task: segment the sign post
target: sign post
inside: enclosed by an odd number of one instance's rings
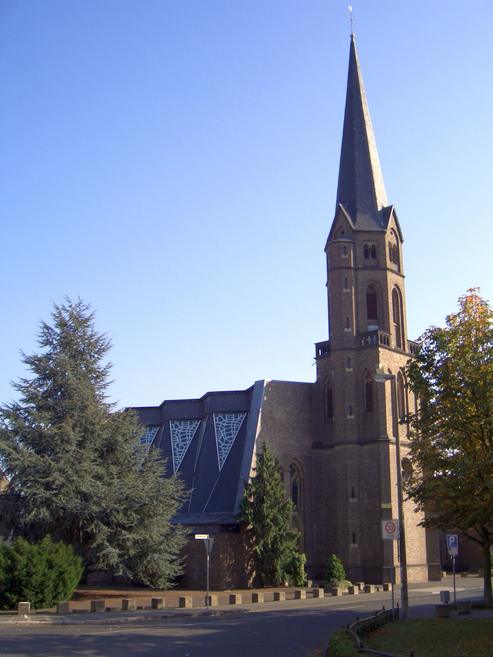
[[[458,535],[456,534],[447,534],[446,537],[447,548],[450,556],[452,558],[453,572],[453,584],[454,600],[454,604],[456,604],[456,571],[455,567],[456,563],[456,558],[458,555],[459,550]]]
[[[203,540],[206,553],[206,594],[205,605],[207,609],[209,607],[210,591],[210,556],[212,552],[213,547],[214,539],[209,536],[209,534],[195,534],[195,540]]]
[[[382,540],[399,540],[400,534],[399,520],[395,519],[390,520],[382,520]],[[392,543],[391,550],[392,555],[391,574],[391,583],[392,605],[392,615],[394,621],[395,619],[395,575],[394,552],[394,547]]]

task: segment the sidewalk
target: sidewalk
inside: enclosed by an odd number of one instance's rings
[[[303,589],[306,593],[306,599],[294,599],[295,588],[278,588],[236,591],[224,591],[210,592],[218,598],[218,605],[205,608],[205,591],[191,591],[175,590],[150,593],[148,589],[103,589],[94,587],[78,591],[75,600],[71,602],[72,613],[56,615],[55,609],[33,613],[25,618],[15,613],[0,613],[0,626],[41,624],[52,625],[114,625],[138,623],[152,623],[157,624],[167,620],[190,621],[195,618],[221,616],[258,612],[266,612],[324,607],[328,609],[352,606],[357,607],[371,602],[376,608],[385,605],[388,609],[390,593],[385,592],[338,596],[327,596],[323,598],[312,597],[312,589]],[[441,582],[410,585],[410,597],[409,619],[435,616],[435,604],[439,604],[439,599],[435,595],[433,600],[419,604],[419,596],[430,597],[430,592],[450,588],[449,577]],[[121,600],[126,597],[134,599],[141,609],[129,611],[121,611]],[[106,612],[90,612],[90,599],[105,599]],[[469,586],[460,590],[460,598],[478,599],[477,590]],[[166,608],[157,610],[150,609],[151,597],[164,597]],[[493,618],[493,609],[488,610],[474,610],[470,617],[478,618],[483,617]],[[194,606],[190,608],[178,608],[180,596],[188,596],[192,598]],[[242,594],[242,602],[238,604],[229,604],[229,596],[236,593]],[[286,601],[273,601],[274,591],[282,591],[286,594]],[[264,593],[265,602],[252,602],[252,593]],[[396,588],[396,602],[399,598],[399,592]],[[458,616],[453,614],[452,619]]]

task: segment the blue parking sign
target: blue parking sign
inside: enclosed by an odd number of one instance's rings
[[[458,535],[452,534],[448,534],[446,535],[447,543],[447,548],[449,549],[458,548]]]
[[[459,548],[458,539],[458,535],[454,534],[447,534],[446,537],[447,548],[450,556],[454,558],[458,556]]]

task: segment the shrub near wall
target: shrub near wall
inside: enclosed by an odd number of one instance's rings
[[[80,580],[83,570],[82,560],[74,552],[72,547],[62,543],[54,543],[49,537],[45,537],[40,543],[32,544],[21,538],[16,539],[11,545],[0,543],[0,609],[12,609],[16,607],[19,601],[29,601],[34,608],[51,607],[57,602],[69,599]]]

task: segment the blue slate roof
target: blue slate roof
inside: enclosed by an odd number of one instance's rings
[[[359,228],[373,229],[381,224],[380,211],[387,206],[387,199],[370,115],[354,37],[351,34],[351,41],[343,132],[341,149],[337,195],[336,209],[341,205]]]
[[[160,450],[167,461],[168,474],[173,474],[173,469],[181,477],[190,493],[189,498],[175,520],[183,524],[234,523],[246,482],[249,476],[254,450],[258,419],[263,394],[264,382],[260,381],[245,391],[210,392],[198,399],[164,401],[159,407],[143,407],[135,408],[141,422],[146,427],[157,427],[152,445]]]

